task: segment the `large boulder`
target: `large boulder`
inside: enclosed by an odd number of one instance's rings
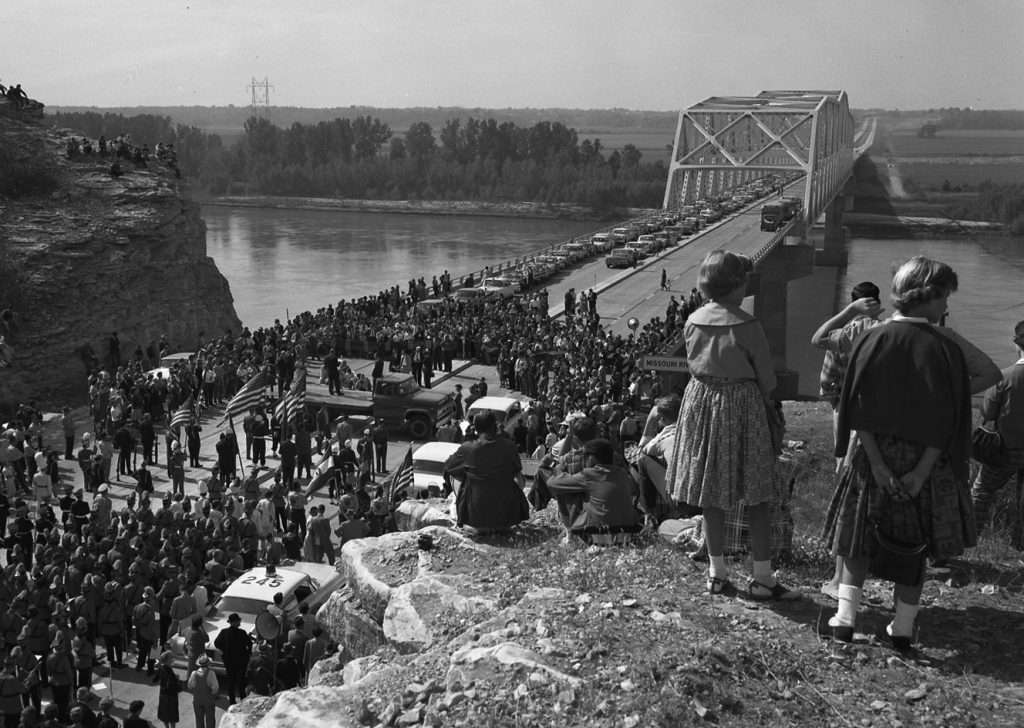
[[[401,653],[421,652],[435,642],[434,626],[436,621],[443,616],[445,620],[457,619],[463,628],[469,623],[477,623],[492,615],[497,608],[496,600],[480,595],[479,587],[474,586],[467,577],[452,575],[437,575],[426,573],[394,590],[384,615],[383,628],[384,637]]]
[[[267,698],[248,698],[234,706],[221,718],[218,728],[279,728],[283,726],[300,726],[304,728],[355,728],[362,725],[360,718],[361,701],[358,688],[311,687],[283,692]]]
[[[334,593],[316,614],[318,623],[322,625],[333,641],[342,647],[347,659],[373,654],[386,640],[380,624],[353,597],[351,592],[346,588]]]
[[[438,558],[470,560],[493,551],[494,547],[477,544],[462,534],[447,528],[432,526],[416,532],[394,532],[377,537],[349,541],[342,549],[339,568],[354,596],[375,622],[383,624],[386,610],[394,589],[415,579],[421,574],[431,569],[435,554],[447,554]],[[432,551],[424,551],[419,548],[419,536],[429,536],[433,543]]]

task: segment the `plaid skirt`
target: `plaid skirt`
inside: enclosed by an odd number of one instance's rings
[[[867,454],[859,441],[840,472],[836,488],[826,516],[823,537],[834,555],[856,558],[871,558],[873,551],[873,527],[876,522],[885,534],[902,541],[920,543],[924,538],[929,544],[930,557],[937,559],[955,557],[978,542],[970,494],[967,483],[958,481],[952,470],[948,456],[944,453],[940,455],[918,496],[910,501],[898,502],[884,497],[884,493],[874,481]],[[884,460],[898,478],[914,468],[925,450],[925,445],[889,435],[876,435],[876,440]]]
[[[675,456],[668,464],[665,489],[673,499],[694,506],[719,508],[728,512],[738,510],[741,504],[756,505],[763,503],[778,504],[785,502],[785,491],[777,470],[777,457],[772,451],[771,439],[763,397],[754,381],[723,381],[692,379],[685,390],[675,438]]]

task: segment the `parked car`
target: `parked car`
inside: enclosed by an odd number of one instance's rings
[[[650,253],[650,245],[646,242],[641,242],[640,240],[627,243],[625,249],[633,252],[638,259],[645,259]]]
[[[455,443],[434,441],[425,443],[413,452],[412,456],[413,472],[413,490],[418,494],[426,491],[432,486],[436,486],[440,491],[444,492],[444,465],[447,460],[460,446]]]
[[[592,236],[591,241],[598,253],[604,253],[609,252],[614,249],[615,244],[611,237],[611,235],[607,233],[599,233]]]
[[[505,299],[513,297],[519,288],[508,278],[504,277],[490,277],[484,279],[480,287],[484,292],[498,298]]]
[[[605,263],[608,268],[629,268],[634,266],[638,258],[634,250],[626,248],[622,248],[614,251],[605,258]]]
[[[492,396],[487,396],[475,399],[466,411],[466,419],[460,424],[464,435],[476,414],[488,411],[493,413],[497,422],[499,431],[504,431],[511,436],[523,415],[523,403],[518,399],[512,397]]]
[[[656,253],[660,249],[656,240],[653,234],[645,234],[640,236],[636,242],[646,246],[645,249],[646,254],[649,255]]]
[[[285,567],[261,566],[248,570],[235,579],[220,596],[198,614],[203,618],[203,628],[209,638],[206,651],[214,670],[224,672],[221,653],[214,645],[217,636],[228,624],[227,617],[236,612],[241,619],[240,627],[247,632],[254,632],[258,618],[274,604],[274,594],[283,594],[283,608],[287,614],[296,615],[300,604],[308,604],[310,614],[314,614],[345,581],[334,565],[306,562],[297,562]],[[192,618],[197,615],[191,615],[176,626],[175,633],[168,641],[167,645],[175,659],[175,666],[184,667],[187,663],[184,631],[190,627]]]
[[[564,248],[568,251],[576,254],[579,261],[590,257],[594,253],[594,248],[588,243],[573,242],[565,245]]]
[[[453,298],[459,301],[469,301],[486,300],[492,296],[482,288],[478,287],[472,287],[470,288],[460,288],[453,293]]]

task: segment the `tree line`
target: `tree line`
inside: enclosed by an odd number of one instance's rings
[[[429,122],[413,122],[403,134],[395,134],[380,118],[364,115],[306,124],[296,122],[284,129],[263,118],[251,117],[245,123],[243,136],[233,145],[225,147],[220,138],[190,126],[175,125],[169,117],[149,113],[128,117],[117,114],[90,112],[65,112],[52,115],[54,125],[71,127],[93,138],[130,133],[134,144],[174,143],[183,174],[211,195],[241,194],[374,199],[517,201],[583,204],[602,214],[624,206],[657,207],[661,202],[668,171],[663,161],[644,162],[642,153],[633,145],[608,152],[597,138],[580,140],[578,132],[560,122],[542,121],[529,126],[494,119],[448,118],[437,131]]]

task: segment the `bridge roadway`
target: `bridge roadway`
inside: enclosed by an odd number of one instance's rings
[[[574,287],[578,298],[580,292],[596,287],[598,294],[598,311],[604,324],[612,333],[625,335],[629,333],[627,322],[632,316],[645,323],[655,316],[663,317],[671,296],[687,296],[696,283],[699,266],[709,251],[722,248],[752,256],[771,238],[772,233],[760,231],[760,208],[771,196],[756,201],[693,236],[682,238],[677,245],[643,261],[637,268],[624,270],[607,268],[603,257],[594,257],[548,284],[551,315],[563,314],[565,292]],[[802,197],[805,182],[801,179],[786,188],[785,195]],[[660,291],[660,276],[664,268],[669,280],[669,291]]]

